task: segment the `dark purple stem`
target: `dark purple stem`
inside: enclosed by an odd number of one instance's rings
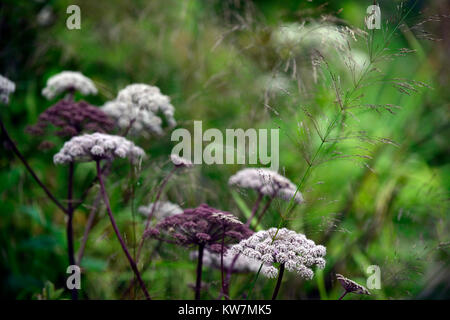
[[[251,222],[259,208],[260,203],[263,197],[263,195],[262,193],[258,193],[258,196],[256,201],[252,209],[252,210],[251,214],[246,223],[246,226],[250,226]]]
[[[72,161],[69,165],[68,182],[68,208],[67,212],[68,216],[67,225],[67,237],[68,249],[69,265],[76,265],[74,254],[73,231],[73,214],[74,212],[72,204],[73,194],[73,182],[74,168],[74,164]],[[71,294],[72,300],[78,300],[78,290],[75,288],[71,290]]]
[[[274,198],[269,198],[269,199],[266,203],[258,217],[255,225],[255,229],[257,227],[262,219],[262,218],[269,207],[270,206],[273,199]]]
[[[277,282],[272,296],[272,300],[276,300],[279,290],[281,285],[282,279],[284,272],[285,266],[283,262],[280,266],[279,271]]]
[[[342,300],[348,292],[349,291],[345,291],[338,300]]]
[[[4,135],[5,138],[11,148],[15,154],[22,162],[34,179],[47,195],[63,212],[67,214],[68,210],[62,205],[50,191],[37,176],[22,154],[20,152],[15,144],[9,135],[4,125],[2,120],[0,118],[0,126]]]
[[[160,239],[157,244],[150,254],[149,253],[148,257],[144,263],[144,267],[142,271],[146,270],[150,265],[150,263],[152,259],[156,253],[160,248],[163,242]],[[130,282],[129,286],[123,294],[121,295],[121,299],[122,299],[128,295],[134,287],[136,280],[134,277]]]
[[[228,294],[225,293],[226,286],[225,284],[224,269],[224,265],[223,261],[224,255],[225,232],[225,228],[224,228],[222,237],[221,250],[221,274],[222,290],[222,294],[223,294],[225,299],[227,300],[229,299]]]
[[[200,244],[198,250],[198,255],[197,270],[197,274],[195,290],[195,300],[200,300],[201,290],[202,274],[203,256],[204,248],[204,244]]]
[[[121,235],[116,223],[111,210],[109,200],[101,174],[100,161],[96,160],[96,165],[101,194],[102,194],[105,205],[113,228],[123,250],[136,277],[147,300],[152,300],[143,281],[140,274],[135,262],[130,254],[124,241]]]
[[[127,137],[127,136],[133,125],[136,120],[135,118],[131,120],[128,126],[125,130],[122,135],[123,137]]]
[[[96,216],[100,200],[101,200],[101,195],[99,194],[94,201],[92,208],[91,208],[85,228],[81,244],[78,252],[77,259],[78,264],[80,265],[84,254],[84,252],[90,231],[94,223],[95,216]]]

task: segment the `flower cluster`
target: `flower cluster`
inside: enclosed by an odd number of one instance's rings
[[[94,94],[94,96],[98,92],[92,80],[88,78],[79,72],[69,71],[64,71],[49,78],[47,82],[46,87],[42,90],[42,94],[48,99],[52,99],[58,95],[65,92],[77,91],[84,95]]]
[[[156,204],[156,206],[154,210],[154,217],[158,219],[158,220],[163,219],[170,216],[183,213],[183,209],[179,206],[176,204],[172,203],[168,201],[158,201],[155,203],[151,203],[147,206],[141,206],[138,208],[138,212],[147,217],[150,215],[153,210],[153,208]]]
[[[9,102],[9,95],[15,91],[15,84],[7,78],[0,75],[0,102],[6,104],[10,103]]]
[[[28,132],[34,135],[43,135],[48,126],[52,125],[58,128],[57,135],[65,137],[72,137],[80,134],[84,132],[98,132],[102,133],[107,132],[113,129],[114,125],[113,121],[101,110],[91,105],[84,101],[77,102],[65,100],[61,100],[53,106],[47,109],[40,115],[36,124],[27,128]]]
[[[173,154],[171,154],[170,157],[171,162],[177,167],[180,168],[189,168],[193,167],[193,163],[189,160],[178,156],[179,155]]]
[[[340,274],[336,274],[336,277],[338,281],[339,281],[346,292],[350,293],[363,294],[370,295],[370,292],[363,286],[357,283],[350,279],[346,278],[342,275]]]
[[[223,255],[223,264],[225,272],[231,271],[231,273],[239,273],[258,272],[261,265],[261,262],[248,258],[242,255],[238,256],[234,262],[236,256],[230,251],[229,251]],[[217,253],[206,250],[203,254],[203,265],[207,267],[217,269],[221,269],[221,255]],[[193,250],[190,254],[190,258],[193,260],[198,258],[198,252]],[[261,272],[266,274],[268,266],[263,264]],[[234,269],[230,270],[231,266]]]
[[[134,143],[122,137],[99,133],[94,133],[74,137],[65,143],[63,147],[58,153],[54,155],[54,164],[64,164],[72,162],[95,161],[105,159],[113,159],[117,157],[124,158],[129,158],[133,163],[137,163],[139,161],[145,156],[145,152],[141,148],[134,145]]]
[[[253,189],[264,195],[271,197],[279,197],[285,200],[290,200],[293,196],[295,202],[300,203],[304,201],[302,195],[299,190],[296,193],[296,187],[290,180],[274,171],[263,168],[247,168],[237,172],[237,173],[229,178],[229,185],[234,185],[243,188],[248,188]]]
[[[302,277],[306,279],[312,279],[313,271],[309,268],[314,265],[323,269],[325,265],[324,257],[326,253],[326,248],[321,245],[316,245],[313,241],[308,239],[302,234],[284,228],[277,230],[277,228],[271,228],[267,230],[257,232],[247,239],[242,240],[240,243],[231,247],[231,251],[235,254],[241,254],[247,257],[264,263],[267,267],[263,274],[270,278],[278,276],[278,270],[272,265],[275,263],[284,264],[287,271],[295,271]]]
[[[148,230],[146,236],[153,237],[168,242],[176,243],[184,246],[197,245],[202,245],[214,252],[222,252],[222,240],[224,244],[235,243],[250,236],[252,232],[249,228],[233,217],[231,213],[221,211],[202,203],[199,207],[192,209],[187,209],[181,214],[174,215],[166,218],[155,226],[157,227]]]
[[[106,103],[102,108],[104,112],[108,114],[116,120],[119,127],[125,129],[129,130],[134,134],[148,135],[149,134],[162,134],[162,119],[157,115],[160,113],[164,114],[168,127],[171,128],[175,126],[176,122],[174,118],[174,108],[170,102],[170,98],[162,93],[158,87],[142,84],[132,84],[119,91],[116,100]]]

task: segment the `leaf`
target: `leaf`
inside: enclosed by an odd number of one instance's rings
[[[85,268],[87,270],[97,272],[102,272],[106,270],[107,268],[107,262],[103,261],[103,260],[87,256],[86,255],[83,259],[81,264],[83,268]]]

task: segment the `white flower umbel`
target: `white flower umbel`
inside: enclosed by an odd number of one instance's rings
[[[193,163],[189,160],[178,156],[179,155],[173,154],[171,154],[170,157],[171,162],[173,163],[175,167],[182,167],[189,168],[193,167]]]
[[[113,159],[117,157],[122,158],[129,158],[133,163],[137,163],[145,156],[145,152],[139,147],[138,147],[132,142],[122,137],[99,133],[77,136],[66,142],[63,147],[58,153],[54,155],[54,164],[66,164],[72,162],[79,162],[96,161],[104,159]]]
[[[176,204],[172,203],[168,201],[158,201],[154,210],[154,216],[159,220],[160,220],[172,215],[179,214],[183,213],[183,209],[179,206]],[[153,205],[154,207],[155,203],[151,203],[147,206],[141,206],[138,208],[138,212],[147,217],[150,215],[153,210]]]
[[[175,126],[176,122],[174,118],[174,113],[175,109],[170,102],[170,98],[162,93],[158,87],[152,86],[145,84],[132,84],[119,91],[117,99],[104,106],[102,110],[117,120],[119,127],[130,130],[132,133],[145,135],[149,134],[162,134],[162,121],[157,113],[162,113],[165,117],[168,127],[171,128]]]
[[[152,112],[146,109],[135,108],[132,104],[127,103],[116,100],[105,103],[101,109],[112,118],[115,119],[118,127],[124,130],[129,130],[131,134],[136,135],[140,134],[144,136],[150,134],[163,135],[162,124],[162,120]]]
[[[98,91],[94,84],[92,80],[88,78],[79,72],[71,71],[64,71],[49,78],[47,81],[46,87],[42,90],[42,94],[48,99],[52,99],[61,93],[73,91],[77,91],[84,95],[88,95],[91,94],[95,95]]]
[[[15,84],[7,78],[0,75],[0,102],[4,104],[8,104],[9,102],[9,95],[15,91]]]
[[[274,171],[264,168],[247,168],[237,172],[237,173],[229,178],[229,185],[253,189],[264,195],[266,195],[272,198],[279,197],[288,201],[295,195],[294,200],[297,204],[303,202],[303,198],[300,191],[296,192],[296,187],[290,180]]]
[[[311,268],[315,265],[322,270],[325,266],[325,262],[324,257],[326,253],[326,248],[321,245],[317,245],[311,240],[307,239],[304,235],[288,229],[284,228],[277,230],[277,228],[272,228],[267,230],[257,232],[250,237],[241,241],[240,243],[231,247],[231,252],[235,254],[241,254],[247,257],[264,263],[266,267],[262,272],[265,276],[272,278],[278,276],[278,270],[273,265],[273,263],[283,264],[288,271],[295,271],[302,277],[306,279],[312,279],[314,273]]]

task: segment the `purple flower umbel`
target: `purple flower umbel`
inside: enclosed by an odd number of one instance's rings
[[[238,242],[249,237],[253,232],[249,228],[230,213],[221,211],[202,203],[199,207],[192,209],[187,209],[181,214],[174,215],[166,218],[155,226],[157,227],[148,230],[146,236],[156,238],[171,243],[179,244],[185,246],[198,246],[197,279],[195,289],[195,299],[200,299],[202,269],[204,248],[207,248],[213,252],[221,253],[222,265],[222,287],[223,285],[223,255],[226,249],[225,245]]]
[[[36,124],[27,128],[27,130],[30,134],[37,135],[41,135],[45,134],[47,128],[51,125],[57,128],[56,134],[63,137],[71,137],[79,135],[82,133],[95,132],[105,133],[111,131],[114,126],[112,119],[100,109],[91,105],[84,101],[75,102],[70,100],[61,100],[48,109],[47,109],[40,115]]]
[[[220,252],[223,238],[225,244],[235,243],[250,236],[253,232],[230,213],[213,208],[205,204],[201,204],[199,207],[192,209],[187,209],[181,214],[177,214],[166,218],[159,223],[153,228],[148,230],[147,235],[167,242],[179,244],[184,246],[201,245],[214,252]]]

